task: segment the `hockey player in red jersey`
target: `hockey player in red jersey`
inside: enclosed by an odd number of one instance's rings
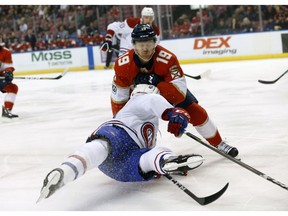
[[[4,43],[2,43],[2,39],[0,36],[0,90],[2,93],[6,93],[6,95],[4,101],[4,106],[2,106],[2,117],[7,118],[17,118],[18,116],[19,115],[12,114],[11,111],[14,105],[14,104],[18,90],[18,86],[16,84],[12,83],[13,77],[13,73],[15,69],[14,69],[12,61],[12,55],[10,51],[6,48],[4,47]]]
[[[102,51],[107,51],[111,50],[112,46],[112,38],[116,36],[120,41],[120,52],[121,54],[127,52],[128,50],[133,48],[132,44],[131,43],[131,34],[133,30],[134,27],[138,24],[148,24],[152,25],[153,28],[157,36],[156,36],[159,43],[159,38],[160,32],[157,26],[153,23],[154,19],[154,12],[152,8],[148,7],[144,7],[141,12],[141,18],[133,18],[135,17],[128,18],[123,22],[114,22],[108,25],[106,34],[103,45],[100,47]]]
[[[209,117],[205,109],[198,104],[198,100],[195,97],[187,88],[186,81],[184,74],[176,56],[170,51],[161,46],[156,44],[155,30],[148,24],[137,24],[132,33],[132,41],[134,48],[130,50],[119,58],[115,63],[114,69],[115,73],[112,89],[111,98],[112,111],[114,115],[126,104],[129,99],[131,90],[135,84],[143,83],[156,85],[164,97],[174,106],[183,108],[188,111],[188,112],[191,117],[190,122],[201,135],[212,145],[216,147],[223,152],[233,157],[237,157],[238,153],[237,148],[231,146],[224,142],[221,137],[217,128]]]

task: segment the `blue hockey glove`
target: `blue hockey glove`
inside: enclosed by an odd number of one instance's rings
[[[162,115],[162,119],[165,120],[169,121],[168,126],[168,132],[172,133],[173,134],[177,137],[181,137],[185,131],[185,130],[188,125],[190,118],[190,116],[187,111],[181,108],[172,108],[165,110],[163,114]]]

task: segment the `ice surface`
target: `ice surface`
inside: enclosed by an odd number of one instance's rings
[[[99,70],[86,72],[70,72],[60,80],[15,80],[19,87],[19,92],[13,113],[20,115],[20,119],[8,121],[0,118],[0,211],[49,211],[60,210],[76,211],[80,210],[141,211],[147,210],[162,211],[255,211],[288,211],[288,191],[262,178],[215,153],[184,135],[182,138],[175,138],[166,131],[166,125],[163,121],[160,126],[159,145],[166,145],[177,153],[199,153],[206,159],[201,167],[191,172],[187,177],[177,176],[175,178],[199,197],[209,195],[219,190],[229,181],[230,186],[222,197],[210,205],[202,206],[198,204],[165,178],[144,183],[121,183],[108,178],[97,169],[88,172],[76,181],[67,185],[50,198],[35,204],[46,175],[50,170],[58,166],[71,153],[86,140],[89,134],[99,126],[102,122],[111,118],[110,103],[110,94],[113,70]],[[198,75],[207,70],[212,71],[200,80],[195,80],[187,77],[187,83],[191,91],[198,99],[218,127],[223,138],[239,149],[242,161],[288,186],[288,74],[273,85],[258,84],[257,79],[274,80],[287,69],[288,59],[269,60],[247,61],[183,65],[184,72],[191,75]],[[187,130],[199,136],[193,127],[189,126]],[[4,94],[0,94],[0,100],[3,104]]]

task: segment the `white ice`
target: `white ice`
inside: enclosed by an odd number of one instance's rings
[[[59,80],[14,80],[20,89],[13,112],[21,117],[17,120],[0,120],[0,211],[40,211],[63,210],[76,211],[80,210],[141,211],[145,210],[164,211],[176,210],[197,211],[288,211],[288,191],[230,161],[184,135],[180,138],[175,138],[166,131],[166,122],[161,122],[159,138],[159,145],[168,146],[178,154],[193,153],[201,154],[206,160],[200,168],[190,172],[188,176],[175,176],[181,183],[198,196],[206,196],[218,191],[229,181],[229,187],[224,195],[212,204],[201,206],[165,178],[144,183],[125,183],[117,182],[104,175],[97,169],[91,170],[80,178],[64,187],[51,197],[36,204],[44,178],[49,171],[56,167],[81,144],[85,143],[86,139],[102,122],[111,118],[110,101],[111,82],[113,77],[113,70],[99,70],[86,72],[70,72]],[[211,69],[201,80],[187,79],[188,87],[206,109],[222,135],[230,144],[238,148],[243,162],[287,185],[288,179],[288,74],[274,84],[268,85],[258,83],[257,79],[273,80],[287,70],[288,60],[284,59],[245,61],[183,65],[184,72],[191,75],[197,75]],[[200,136],[193,127],[189,126],[188,131]],[[0,102],[3,104],[4,94],[0,94]],[[55,76],[49,74],[44,76]]]

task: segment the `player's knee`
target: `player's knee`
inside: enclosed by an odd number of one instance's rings
[[[206,111],[203,107],[196,103],[193,103],[191,104],[185,108],[188,112],[191,118],[190,119],[190,123],[194,126],[196,126],[201,125],[207,121],[208,117],[208,115]]]
[[[12,93],[17,94],[18,92],[18,86],[16,84],[12,83],[11,83],[7,85],[3,88],[4,91],[8,93]]]

